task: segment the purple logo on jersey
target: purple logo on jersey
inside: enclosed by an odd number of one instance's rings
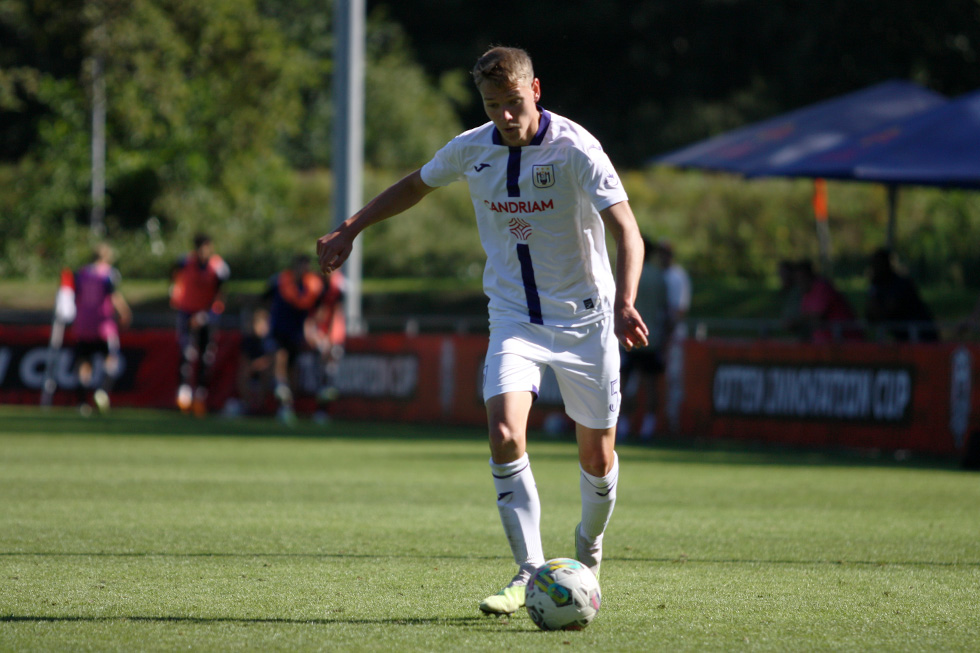
[[[519,240],[525,242],[529,239],[533,232],[530,224],[519,218],[512,218],[509,223],[508,227],[510,232]]]
[[[536,188],[547,188],[555,185],[555,173],[553,164],[548,164],[544,165],[534,165],[532,168],[532,177],[533,183]]]
[[[607,170],[603,181],[605,186],[611,188],[616,188],[619,184],[619,179],[616,173],[611,170]]]

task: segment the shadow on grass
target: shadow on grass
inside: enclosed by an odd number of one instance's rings
[[[0,623],[166,623],[194,625],[229,624],[256,625],[335,625],[339,624],[352,625],[411,626],[456,626],[503,625],[508,623],[507,619],[493,620],[485,616],[461,617],[413,617],[374,619],[362,619],[345,617],[327,618],[266,618],[220,617],[157,616],[119,615],[115,616],[49,615],[0,615]]]
[[[471,560],[503,561],[508,560],[508,556],[494,555],[400,554],[378,553],[305,553],[301,552],[281,553],[233,552],[26,552],[0,551],[0,558],[144,558],[192,559],[197,558],[289,559],[335,559],[339,560],[362,559],[411,559],[443,561],[448,560]],[[828,566],[915,567],[980,568],[980,559],[971,561],[914,560],[798,559],[718,558],[617,556],[609,557],[608,561],[622,563],[727,565]]]
[[[175,411],[152,409],[118,409],[103,417],[80,418],[76,409],[65,407],[0,406],[0,434],[33,435],[109,435],[126,436],[276,438],[322,439],[459,441],[486,442],[486,427],[337,420],[323,426],[305,419],[287,427],[273,418],[259,417],[230,418],[215,416],[199,419],[183,415]],[[785,445],[698,437],[680,437],[657,441],[652,446],[629,443],[618,445],[621,451],[628,451],[632,460],[670,464],[784,466],[875,467],[938,469],[962,472],[958,461],[953,458],[903,452],[804,448]],[[551,435],[532,431],[529,435],[529,448],[546,444],[574,444],[573,434]],[[540,457],[577,459],[577,451],[571,445],[566,450],[553,447],[536,455]]]

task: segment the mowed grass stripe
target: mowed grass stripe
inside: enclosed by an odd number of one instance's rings
[[[607,538],[602,612],[583,633],[539,633],[523,612],[504,620],[481,618],[475,604],[509,578],[514,568],[497,517],[483,430],[339,422],[324,429],[303,423],[292,432],[269,420],[192,420],[165,412],[118,411],[106,419],[83,420],[70,410],[0,409],[0,650],[466,650],[603,648],[610,650],[972,650],[979,636],[980,557],[977,477],[940,462],[883,462],[847,455],[724,449],[620,447],[622,475],[618,505]],[[574,444],[533,434],[529,449],[544,508],[542,531],[547,556],[572,555],[571,532],[579,517],[578,471]]]

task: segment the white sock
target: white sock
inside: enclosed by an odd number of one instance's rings
[[[608,474],[602,477],[597,477],[589,474],[581,468],[580,486],[582,505],[581,534],[591,542],[599,543],[607,526],[615,505],[619,471],[618,456],[614,451],[614,458],[613,465]]]
[[[513,581],[525,584],[533,572],[544,563],[544,559],[540,533],[540,517],[541,513],[539,497],[527,454],[512,463],[498,464],[491,459],[490,463],[497,495],[497,504],[502,524],[516,562],[521,569]]]

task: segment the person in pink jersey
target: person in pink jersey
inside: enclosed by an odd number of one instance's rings
[[[841,341],[856,341],[863,340],[863,332],[856,323],[857,315],[847,298],[839,291],[829,279],[817,274],[809,260],[801,260],[797,266],[797,277],[802,293],[798,323],[809,335],[809,340],[816,344],[825,344]]]
[[[109,409],[109,390],[120,370],[119,326],[128,327],[132,317],[131,309],[119,289],[120,276],[118,270],[112,266],[113,252],[109,245],[102,243],[95,248],[93,261],[75,272],[74,279],[76,313],[71,332],[75,340],[74,351],[78,381],[77,392],[82,412],[87,414],[91,409],[88,400],[88,393],[101,413]],[[103,361],[101,379],[97,384],[96,364],[99,360]]]

